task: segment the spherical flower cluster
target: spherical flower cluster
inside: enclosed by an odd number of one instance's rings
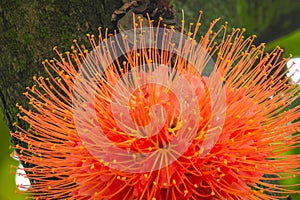
[[[298,192],[279,184],[279,180],[294,178],[300,174],[300,156],[283,154],[300,146],[299,124],[297,120],[300,115],[298,106],[288,109],[290,104],[298,97],[298,90],[283,73],[287,59],[280,59],[283,51],[278,47],[270,53],[266,53],[264,44],[253,46],[255,36],[247,38],[243,36],[245,29],[233,29],[230,35],[227,35],[227,23],[214,32],[216,21],[212,22],[208,31],[196,42],[197,35],[200,25],[200,18],[195,24],[191,23],[185,36],[183,19],[180,34],[171,27],[161,26],[161,21],[157,21],[159,28],[154,28],[152,20],[147,27],[140,27],[144,23],[140,18],[130,32],[103,36],[100,29],[99,37],[87,35],[93,50],[89,51],[75,41],[71,52],[67,52],[63,55],[56,50],[59,58],[51,60],[44,60],[43,64],[48,73],[48,77],[33,77],[36,82],[34,86],[24,93],[29,100],[30,111],[17,104],[20,110],[19,117],[30,125],[28,131],[17,125],[18,131],[10,133],[24,145],[16,144],[15,148],[19,158],[26,165],[24,169],[32,183],[27,192],[35,199],[125,199],[155,200],[180,199],[277,199]],[[223,38],[220,43],[215,42],[217,37]]]

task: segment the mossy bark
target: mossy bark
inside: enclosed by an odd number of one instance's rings
[[[98,33],[97,29],[99,26],[106,27],[112,30],[116,28],[116,24],[111,22],[111,16],[114,10],[118,8],[123,4],[121,0],[106,0],[90,1],[72,0],[68,1],[52,0],[40,1],[36,0],[26,1],[17,0],[13,1],[9,0],[3,0],[0,4],[0,87],[0,108],[3,112],[5,120],[10,130],[14,130],[13,122],[18,122],[17,113],[19,112],[15,105],[17,102],[22,105],[26,106],[27,100],[22,93],[26,90],[26,86],[33,86],[32,76],[46,75],[41,63],[46,58],[52,58],[56,54],[51,50],[56,44],[61,52],[69,50],[74,38],[81,42],[86,41],[86,33]]]

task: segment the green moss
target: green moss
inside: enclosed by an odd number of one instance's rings
[[[40,62],[46,58],[50,59],[57,56],[52,50],[53,46],[57,46],[61,52],[69,50],[73,39],[77,38],[80,43],[86,41],[86,33],[95,33],[98,26],[111,26],[110,19],[112,12],[122,4],[122,0],[86,1],[74,0],[66,2],[53,0],[41,1],[12,1],[4,0],[0,2],[0,25],[1,29],[0,40],[0,70],[1,74],[0,85],[0,108],[5,111],[5,118],[10,129],[14,129],[12,123],[18,120],[17,115],[18,111],[15,106],[16,102],[26,107],[28,101],[22,94],[27,86],[33,85],[32,76],[37,75],[47,76]]]

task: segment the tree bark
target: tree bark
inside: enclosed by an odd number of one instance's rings
[[[100,26],[112,29],[116,28],[116,23],[111,22],[111,16],[114,10],[118,8],[123,4],[121,0],[108,0],[88,1],[74,0],[68,1],[52,0],[40,1],[36,0],[26,1],[15,1],[5,0],[0,2],[0,102],[0,107],[3,112],[5,120],[9,129],[14,131],[13,122],[18,122],[17,113],[19,112],[15,105],[17,102],[23,106],[27,106],[27,100],[22,93],[26,90],[26,86],[33,86],[32,76],[46,75],[41,63],[46,58],[51,58],[55,55],[52,49],[56,44],[61,52],[69,50],[74,38],[84,43],[86,33],[98,33],[97,28]]]

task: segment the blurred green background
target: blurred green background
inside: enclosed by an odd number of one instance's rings
[[[248,36],[253,34],[257,35],[257,43],[262,42],[267,42],[267,49],[270,50],[279,44],[285,51],[285,56],[292,54],[296,57],[300,57],[300,1],[296,0],[293,1],[289,0],[266,0],[262,1],[258,0],[201,0],[203,1],[195,0],[186,1],[182,0],[174,0],[177,11],[178,10],[184,9],[186,21],[191,22],[195,21],[198,15],[199,8],[203,10],[204,14],[202,22],[203,26],[202,31],[208,30],[206,28],[211,20],[220,17],[223,22],[228,20],[230,27],[246,27]],[[1,136],[0,145],[0,200],[20,200],[25,198],[24,195],[16,194],[15,189],[16,191],[14,170],[9,167],[12,165],[17,166],[18,162],[10,158],[11,149],[9,149],[10,141],[10,136],[6,126],[3,120],[3,115],[0,110],[0,132]],[[298,179],[282,182],[284,184],[299,183],[300,179]],[[300,199],[300,195],[294,195],[292,199]],[[293,153],[300,153],[295,151]]]
[[[0,112],[0,132],[1,136],[0,145],[0,180],[1,178],[0,185],[0,200],[20,200],[25,199],[25,195],[18,194],[14,191],[16,191],[15,178],[15,169],[9,167],[12,165],[17,166],[18,162],[10,157],[10,154],[14,151],[11,149],[9,149],[10,143],[10,137],[9,132],[3,120],[3,115],[1,111]]]

